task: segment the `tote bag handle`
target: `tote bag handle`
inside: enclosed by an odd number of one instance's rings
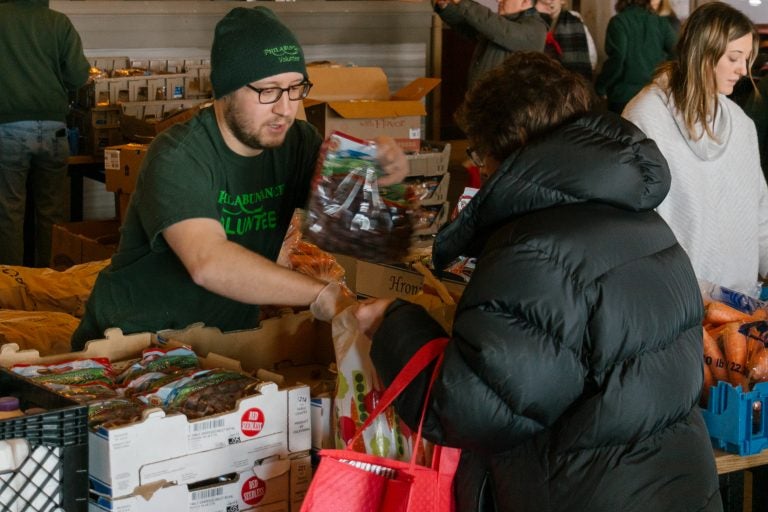
[[[433,360],[437,362],[431,376],[425,397],[416,438],[416,444],[411,456],[410,467],[413,471],[420,446],[422,437],[422,428],[432,388],[440,369],[448,341],[448,337],[441,337],[432,340],[424,345],[417,351],[400,371],[386,390],[385,390],[375,408],[347,444],[347,450],[351,448],[366,428],[372,424],[374,420],[390,406],[401,393]]]

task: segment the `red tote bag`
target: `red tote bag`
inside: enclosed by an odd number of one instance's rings
[[[460,456],[460,449],[438,446],[434,447],[431,466],[424,466],[416,463],[419,450],[415,448],[409,463],[358,452],[350,448],[362,433],[432,361],[437,362],[431,376],[423,408],[414,446],[422,447],[422,429],[431,390],[441,365],[448,338],[438,338],[421,347],[403,368],[383,394],[375,409],[343,450],[321,450],[319,464],[301,508],[301,512],[454,512],[453,482]]]

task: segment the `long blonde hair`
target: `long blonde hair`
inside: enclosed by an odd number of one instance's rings
[[[715,74],[715,69],[720,59],[725,53],[728,43],[750,34],[754,42],[747,69],[748,76],[754,87],[751,68],[758,54],[759,37],[756,29],[748,17],[736,9],[721,2],[711,2],[703,5],[693,11],[683,25],[676,49],[676,58],[661,65],[654,74],[654,80],[658,79],[662,86],[666,81],[666,90],[683,117],[689,136],[696,141],[706,133],[711,138],[716,138],[709,122],[717,116],[718,103],[716,99],[718,93]],[[697,125],[704,129],[700,131],[696,129]]]

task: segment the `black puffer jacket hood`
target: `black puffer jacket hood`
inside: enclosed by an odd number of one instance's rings
[[[588,115],[562,127],[549,135],[515,152],[505,160],[497,171],[462,212],[458,221],[448,224],[438,237],[433,255],[435,267],[442,268],[460,255],[477,255],[478,249],[471,244],[488,229],[515,216],[557,205],[591,202],[603,203],[632,211],[646,211],[657,207],[669,192],[670,174],[666,162],[654,143],[633,125],[619,116],[605,115]],[[589,144],[590,158],[583,158],[584,147]]]
[[[477,266],[459,302],[440,377],[435,383],[424,430],[430,440],[462,448],[464,454],[455,485],[459,511],[540,512],[669,512],[722,510],[713,453],[697,403],[702,383],[702,301],[691,263],[664,221],[653,209],[664,197],[670,185],[669,169],[655,145],[633,125],[612,115],[591,115],[570,123],[510,156],[461,213],[438,237],[433,252],[443,265],[459,255],[477,254]],[[418,348],[444,331],[421,308],[398,300],[391,306],[373,340],[371,355],[382,378],[387,384]],[[398,411],[410,426],[417,424],[426,381],[421,377],[397,402]]]

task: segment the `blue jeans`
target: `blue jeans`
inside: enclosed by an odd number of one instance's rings
[[[0,124],[0,241],[0,264],[22,265],[24,260],[24,223],[28,184],[34,206],[35,250],[34,264],[43,267],[50,265],[51,251],[51,226],[68,220],[69,191],[67,173],[67,162],[69,151],[65,124],[57,121],[21,121],[10,123]]]

